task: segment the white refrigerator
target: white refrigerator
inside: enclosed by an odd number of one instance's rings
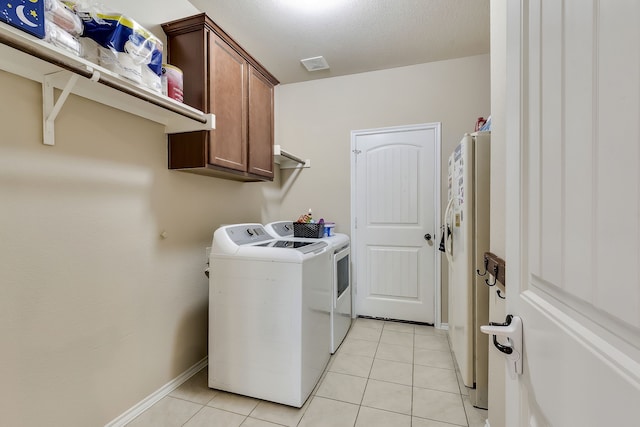
[[[476,269],[483,270],[484,253],[489,251],[490,169],[490,131],[465,134],[449,158],[448,167],[448,201],[444,219],[445,251],[448,261],[448,322],[450,343],[463,381],[468,390],[472,405],[481,408],[487,408],[488,362],[488,336],[480,332],[480,326],[489,322],[489,288],[482,277],[477,276]]]

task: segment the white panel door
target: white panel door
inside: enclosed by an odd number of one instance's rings
[[[507,426],[639,426],[638,407],[640,400],[640,25],[640,1],[531,0],[507,2],[507,199],[507,311],[522,318],[524,326],[524,374],[507,380]]]
[[[353,162],[352,187],[354,204],[353,213],[354,281],[356,296],[356,314],[361,315],[433,323],[435,319],[435,305],[436,261],[437,253],[435,243],[437,230],[439,190],[440,129],[439,124],[423,125],[352,132]]]

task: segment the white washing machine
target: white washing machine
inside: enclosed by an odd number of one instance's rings
[[[328,244],[322,241],[302,242],[285,239],[274,239],[261,224],[240,224],[221,227],[214,232],[209,263],[209,387],[301,408],[309,396],[327,365],[330,355],[330,321],[329,310],[331,295],[325,284],[331,278],[327,268],[332,253]]]
[[[331,339],[330,337],[331,354],[335,353],[347,334],[352,322],[352,293],[350,267],[350,240],[348,235],[337,233],[327,237],[317,239],[293,237],[294,233],[292,221],[278,221],[267,224],[264,228],[275,238],[288,238],[298,241],[327,242],[331,248],[331,256],[328,267],[331,271],[331,278],[328,283],[331,290],[330,322]]]

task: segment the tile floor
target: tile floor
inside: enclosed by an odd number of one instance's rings
[[[128,424],[129,427],[171,427],[175,426],[194,427],[276,427],[280,426],[303,427],[448,427],[457,426],[484,427],[487,411],[475,408],[471,405],[466,391],[457,374],[445,332],[432,327],[358,318],[354,323],[341,347],[331,359],[318,385],[303,407],[299,409],[207,388],[206,368]]]

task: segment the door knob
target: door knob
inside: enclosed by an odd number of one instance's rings
[[[424,235],[424,239],[428,241],[431,241],[432,237],[431,234],[428,233]]]

